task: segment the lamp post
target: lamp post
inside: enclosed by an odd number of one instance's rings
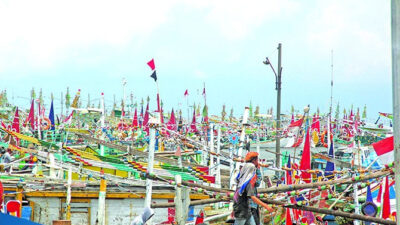
[[[278,51],[278,73],[277,73],[267,57],[266,56],[266,60],[263,63],[270,66],[275,75],[276,81],[277,98],[277,113],[276,118],[277,116],[276,135],[276,161],[275,163],[277,168],[281,168],[280,149],[280,126],[281,120],[280,122],[281,106],[281,76],[282,72],[281,61],[281,51],[282,47],[280,42],[277,47]]]

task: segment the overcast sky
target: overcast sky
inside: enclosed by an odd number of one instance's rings
[[[29,108],[30,90],[34,87],[37,93],[41,87],[48,105],[51,91],[56,97],[56,110],[59,110],[59,96],[68,86],[73,94],[81,88],[84,103],[89,92],[92,99],[99,98],[101,91],[105,93],[108,106],[112,104],[114,93],[119,101],[122,96],[122,77],[127,79],[127,95],[133,92],[136,100],[150,96],[152,106],[155,110],[156,84],[150,77],[152,70],[145,64],[154,57],[158,75],[160,94],[168,111],[173,107],[186,109],[186,101],[183,96],[185,90],[189,89],[189,102],[203,102],[201,96],[204,81],[206,85],[207,102],[212,113],[220,113],[223,104],[240,114],[251,100],[254,106],[259,105],[262,113],[276,104],[275,78],[271,69],[262,63],[267,55],[277,68],[277,44],[282,43],[283,82],[282,87],[282,112],[289,112],[291,105],[300,110],[309,103],[313,112],[318,106],[323,113],[328,110],[330,95],[331,63],[331,50],[333,50],[334,91],[334,103],[348,108],[353,104],[355,108],[367,105],[369,117],[376,118],[378,111],[391,112],[391,55],[390,32],[390,1],[356,0],[309,1],[287,0],[259,0],[251,1],[217,0],[186,1],[182,0],[138,1],[39,1],[0,0],[0,89],[7,89],[10,99],[23,108]]]

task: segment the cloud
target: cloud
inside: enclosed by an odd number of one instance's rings
[[[192,6],[204,9],[207,13],[206,18],[210,26],[214,26],[223,36],[229,40],[239,40],[245,37],[255,29],[262,25],[264,23],[278,17],[282,16],[283,12],[286,16],[297,10],[299,5],[296,1],[284,0],[255,0],[246,2],[238,0],[221,0],[217,1],[211,0],[205,0],[201,1],[196,1],[190,2]]]
[[[12,68],[26,64],[36,67],[48,67],[53,65],[55,61],[68,57],[62,54],[70,53],[70,48],[85,48],[92,45],[122,47],[134,37],[145,37],[168,20],[168,14],[177,1],[127,1],[97,1],[93,0],[83,1],[75,0],[62,2],[49,0],[33,1],[8,1],[0,3],[0,28],[2,32],[0,39],[0,71],[6,68]]]
[[[390,12],[390,6],[389,2],[369,2],[372,4],[357,1],[344,4],[340,1],[322,1],[309,17],[309,22],[307,28],[308,38],[308,43],[314,52],[320,55],[324,55],[329,54],[332,48],[334,51],[334,61],[335,67],[343,70],[339,77],[344,81],[357,80],[368,75],[369,80],[374,79],[380,79],[383,73],[389,71],[383,71],[382,68],[390,68],[390,55],[381,53],[390,52],[390,21],[381,16]],[[379,73],[371,74],[372,71],[382,71]]]

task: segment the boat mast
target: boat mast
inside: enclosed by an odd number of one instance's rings
[[[333,94],[333,50],[331,50],[331,89],[330,102],[329,117],[331,117],[332,111]]]

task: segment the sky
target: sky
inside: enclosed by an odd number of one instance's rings
[[[390,14],[390,1],[356,0],[255,0],[251,1],[221,0],[190,1],[186,0],[107,1],[97,0],[78,1],[30,0],[0,0],[0,90],[6,89],[11,102],[23,108],[29,108],[30,91],[33,87],[37,94],[42,87],[45,101],[49,105],[51,92],[55,97],[55,110],[59,114],[61,91],[65,95],[68,86],[72,96],[81,88],[82,102],[85,106],[89,94],[93,103],[97,106],[101,92],[105,93],[107,107],[112,107],[114,94],[119,102],[123,97],[122,78],[126,79],[126,95],[134,94],[134,101],[140,102],[142,98],[151,97],[151,108],[156,109],[156,84],[150,76],[151,70],[146,63],[154,57],[157,71],[159,90],[166,111],[172,108],[186,110],[187,104],[204,103],[201,93],[205,83],[210,113],[219,115],[225,103],[228,113],[232,107],[237,115],[242,113],[246,105],[260,106],[261,113],[265,113],[268,107],[276,107],[275,77],[270,67],[262,63],[268,56],[276,70],[277,66],[278,43],[282,43],[282,113],[289,113],[292,105],[298,110],[309,104],[313,113],[318,107],[322,113],[329,110],[332,54],[333,50],[333,104],[349,109],[351,105],[362,108],[367,105],[369,118],[377,119],[377,112],[392,112]],[[186,88],[189,92],[188,100],[183,97]]]

